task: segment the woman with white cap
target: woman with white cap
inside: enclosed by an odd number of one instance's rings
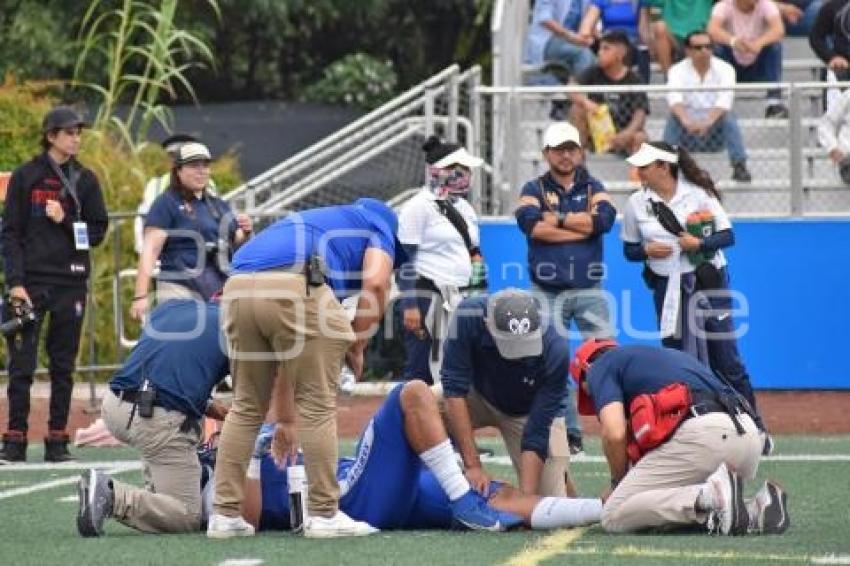
[[[644,188],[632,194],[625,209],[621,237],[624,242],[624,252],[627,260],[645,262],[643,277],[652,292],[663,345],[692,353],[724,378],[756,408],[756,403],[749,377],[738,350],[734,325],[731,315],[732,300],[728,288],[727,262],[722,250],[734,244],[734,234],[728,217],[720,202],[720,196],[709,174],[698,166],[686,149],[661,142],[644,143],[627,161],[637,169]]]
[[[160,270],[157,276],[157,297],[160,302],[174,298],[199,298],[206,300],[222,288],[226,279],[225,266],[229,260],[229,254],[249,237],[253,229],[251,218],[244,214],[234,215],[229,204],[209,192],[211,154],[206,146],[197,142],[188,142],[180,146],[174,160],[169,188],[154,201],[145,219],[143,248],[139,260],[135,291],[130,312],[134,319],[142,319],[149,308],[149,289],[156,262],[160,260]]]
[[[398,282],[403,295],[400,302],[403,312],[405,357],[404,379],[421,379],[430,384],[439,379],[439,369],[442,356],[442,343],[448,328],[449,315],[461,298],[461,290],[486,288],[483,272],[483,262],[479,246],[478,218],[473,208],[465,199],[471,183],[471,170],[480,166],[484,160],[472,155],[461,145],[441,141],[432,135],[423,146],[427,164],[427,184],[401,208],[399,215],[399,240],[404,246],[409,258],[399,273]]]

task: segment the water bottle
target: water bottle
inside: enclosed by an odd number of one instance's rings
[[[697,212],[689,214],[686,221],[686,231],[697,238],[703,238],[703,221],[701,213]],[[687,256],[692,265],[697,266],[705,261],[705,255],[699,250],[688,252]]]
[[[288,491],[290,511],[290,524],[292,532],[298,534],[302,533],[307,517],[307,497],[308,489],[305,469],[303,465],[292,465],[287,468]]]
[[[716,230],[716,225],[714,217],[710,210],[704,210],[700,212],[702,227],[702,237],[705,238],[714,234]],[[712,249],[711,251],[704,251],[703,254],[706,260],[709,261],[713,259],[716,254]]]

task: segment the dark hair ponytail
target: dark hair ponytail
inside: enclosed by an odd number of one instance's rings
[[[705,192],[714,197],[719,201],[723,199],[715,185],[713,180],[708,172],[700,167],[689,152],[683,146],[674,146],[665,142],[649,142],[652,146],[664,151],[677,154],[678,158],[678,164],[668,164],[672,175],[677,178],[680,170],[685,179],[694,184],[702,188]]]

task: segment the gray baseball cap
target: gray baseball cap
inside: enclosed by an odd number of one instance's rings
[[[529,293],[515,288],[509,288],[489,296],[485,323],[501,356],[506,359],[516,359],[541,355],[543,348],[541,307],[539,301]]]

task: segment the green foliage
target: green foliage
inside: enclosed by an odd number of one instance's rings
[[[64,0],[24,0],[22,1],[0,1],[0,76],[13,75],[30,80],[55,78],[72,65],[74,50],[68,48],[73,40],[72,32],[79,18],[79,10],[75,3]]]
[[[38,143],[42,118],[50,107],[49,101],[39,98],[34,90],[28,87],[17,87],[8,82],[0,88],[0,171],[10,171],[28,159],[38,151]]]
[[[357,106],[368,110],[376,107],[394,96],[397,83],[397,77],[390,61],[382,61],[362,53],[355,53],[335,62],[326,68],[322,79],[305,90],[304,99],[331,104],[344,104]]]
[[[178,0],[163,0],[157,5],[135,0],[93,0],[86,11],[81,24],[81,48],[75,65],[75,85],[91,90],[97,95],[99,104],[93,127],[102,130],[109,126],[128,147],[135,149],[146,140],[148,130],[154,119],[167,130],[171,129],[171,115],[166,106],[160,102],[160,94],[167,94],[172,100],[176,99],[178,87],[194,100],[195,93],[185,74],[188,69],[213,63],[214,58],[211,51],[202,39],[190,32],[174,25]],[[116,116],[117,105],[129,102],[127,118]],[[94,80],[85,80],[87,70],[95,68]],[[216,0],[207,0],[207,4],[217,11]],[[101,80],[104,67],[106,71],[105,85]]]

